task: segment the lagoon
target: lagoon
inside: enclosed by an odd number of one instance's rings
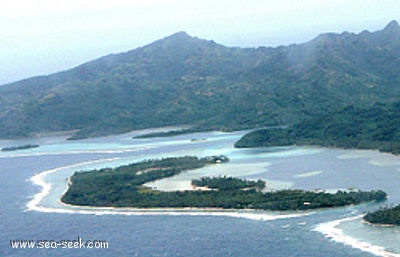
[[[1,253],[5,256],[84,256],[90,254],[106,256],[400,256],[400,230],[396,228],[384,228],[371,226],[361,222],[360,215],[366,211],[377,209],[382,205],[400,202],[400,190],[396,183],[400,178],[400,157],[368,150],[346,150],[315,147],[278,147],[254,149],[234,149],[233,144],[244,132],[225,133],[219,132],[198,133],[167,138],[131,139],[139,131],[128,134],[71,142],[58,138],[41,139],[39,148],[0,154],[1,203],[4,208],[1,218]],[[252,179],[265,179],[270,189],[298,188],[303,189],[326,189],[330,190],[356,188],[363,190],[380,189],[385,190],[389,196],[387,203],[376,203],[303,213],[284,213],[253,211],[223,212],[213,212],[198,210],[147,210],[88,208],[67,207],[60,204],[59,199],[67,185],[67,178],[76,171],[121,165],[145,159],[187,155],[206,156],[223,154],[231,158],[229,163],[187,172],[171,179],[181,185],[190,178],[206,175],[229,175]],[[8,241],[13,239],[48,240],[73,239],[78,236],[88,239],[106,239],[109,243],[109,249],[80,249],[73,251],[69,249],[12,249]],[[159,181],[155,186],[171,190],[171,183]],[[24,142],[4,142],[9,144],[36,143],[35,139]],[[193,141],[192,138],[203,138],[207,140]]]

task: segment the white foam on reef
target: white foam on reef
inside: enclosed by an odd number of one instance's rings
[[[292,213],[288,213],[286,214],[263,211],[247,210],[228,210],[208,208],[158,208],[146,209],[122,207],[88,207],[64,205],[64,208],[56,208],[40,206],[36,205],[34,209],[29,209],[36,211],[46,213],[82,214],[89,215],[113,215],[136,216],[208,216],[225,217],[242,218],[259,221],[268,221],[280,219],[296,218],[314,214],[316,212]]]
[[[80,214],[101,215],[127,215],[137,216],[148,215],[195,216],[221,216],[264,221],[280,219],[301,217],[313,214],[315,212],[288,213],[284,213],[249,210],[227,210],[215,208],[154,208],[148,209],[132,208],[100,207],[76,206],[65,204],[60,202],[59,207],[50,207],[41,205],[42,200],[50,194],[52,188],[51,184],[45,181],[45,177],[51,174],[67,169],[74,169],[79,167],[101,163],[109,162],[121,159],[122,158],[110,158],[108,159],[104,159],[84,162],[56,168],[41,172],[30,179],[32,183],[41,187],[42,189],[39,193],[35,194],[31,200],[26,205],[26,211],[36,211],[46,213]]]
[[[96,150],[92,149],[82,150],[75,150],[71,149],[67,150],[49,151],[34,151],[22,153],[10,153],[8,152],[5,154],[0,155],[0,158],[15,158],[20,157],[41,156],[51,155],[70,154],[106,154],[123,153],[136,152],[146,150],[153,148],[157,148],[154,146],[145,146],[141,147],[124,148],[116,149],[102,149]]]
[[[319,224],[314,230],[319,232],[323,234],[328,238],[332,239],[332,240],[345,245],[348,245],[356,249],[362,250],[362,251],[370,253],[377,256],[388,257],[400,257],[400,254],[391,252],[387,250],[383,247],[371,244],[372,243],[365,242],[344,234],[342,229],[338,228],[341,223],[358,219],[362,218],[362,215],[357,216],[341,219]]]
[[[32,177],[31,177],[30,181],[34,184],[39,186],[43,189],[38,193],[34,195],[31,201],[30,201],[26,204],[27,210],[31,210],[42,211],[44,207],[39,206],[40,202],[47,196],[50,194],[52,188],[51,184],[45,182],[44,178],[48,175],[62,170],[68,169],[72,169],[88,165],[99,163],[114,161],[120,159],[118,156],[117,158],[113,158],[97,160],[84,162],[70,165],[56,168],[45,171],[38,174]]]

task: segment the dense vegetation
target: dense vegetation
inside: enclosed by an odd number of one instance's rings
[[[210,163],[216,163],[216,160],[226,160],[226,157],[213,157],[199,159],[195,157],[185,157],[181,158],[169,158],[161,160],[151,160],[112,169],[106,169],[84,172],[77,172],[71,178],[69,188],[62,198],[63,202],[76,205],[130,207],[148,208],[153,207],[205,207],[235,209],[241,209],[245,208],[275,210],[305,210],[314,208],[331,207],[355,204],[367,201],[378,201],[386,198],[386,193],[379,191],[363,192],[359,191],[349,192],[340,191],[335,194],[296,190],[287,190],[263,193],[255,189],[241,190],[243,184],[252,185],[249,181],[239,179],[232,185],[225,188],[219,185],[230,178],[205,179],[207,186],[217,181],[216,190],[206,191],[197,190],[192,191],[161,192],[142,186],[147,182],[166,177],[175,175],[185,170],[198,168]]]
[[[259,180],[255,181],[232,177],[222,176],[218,177],[200,177],[202,178],[192,180],[192,185],[199,187],[206,187],[211,189],[226,190],[254,189],[261,190],[265,188],[265,181]]]
[[[0,150],[3,151],[15,151],[29,149],[34,148],[38,148],[39,146],[40,145],[26,144],[28,145],[14,146],[8,147],[4,147]]]
[[[235,144],[236,147],[286,146],[287,145],[318,145],[332,147],[370,149],[378,149],[382,151],[400,154],[400,102],[387,104],[377,104],[368,108],[358,108],[351,106],[335,112],[301,122],[284,129],[267,129],[255,131],[246,135]]]
[[[374,224],[393,225],[400,225],[400,205],[395,206],[397,207],[387,208],[389,207],[383,208],[382,208],[374,212],[370,212],[365,215],[364,218],[367,221]]]
[[[369,108],[358,108],[351,106],[345,108],[341,110],[301,122],[284,129],[267,129],[254,131],[241,138],[234,146],[239,147],[283,146],[292,145],[318,145],[332,147],[377,149],[381,151],[389,152],[400,155],[400,102],[385,104],[376,104]],[[364,218],[368,222],[374,223],[400,225],[400,205],[393,208],[387,208],[381,209],[375,212],[368,213]]]
[[[274,48],[229,48],[213,42],[191,37],[182,32],[128,52],[104,57],[67,71],[47,76],[37,77],[6,85],[0,87],[0,138],[29,136],[36,133],[77,130],[75,138],[125,132],[133,129],[188,124],[200,129],[218,129],[227,130],[289,124],[353,104],[358,107],[367,106],[379,101],[385,102],[400,100],[400,27],[396,22],[392,22],[383,30],[371,33],[366,31],[360,33],[324,34],[307,43]]]
[[[174,130],[162,132],[155,132],[149,133],[142,135],[136,136],[133,138],[137,139],[140,139],[158,137],[169,137],[181,135],[194,133],[199,132],[204,132],[204,129],[196,128],[190,128],[188,129],[184,129]]]
[[[201,158],[186,156],[188,157],[171,158],[167,158],[159,160],[149,160],[122,166],[115,168],[108,168],[97,170],[82,172],[77,172],[71,177],[69,189],[63,197],[62,201],[73,204],[84,205],[108,206],[117,205],[135,205],[132,201],[135,197],[141,195],[142,184],[159,179],[175,175],[187,170],[192,169],[200,168],[208,164],[216,163],[220,161],[227,162],[228,158],[224,156],[214,156],[205,158]]]

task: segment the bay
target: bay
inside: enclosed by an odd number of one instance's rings
[[[132,139],[139,131],[128,134],[70,142],[60,138],[45,138],[14,142],[0,142],[4,146],[40,142],[40,148],[0,153],[0,203],[3,210],[0,215],[0,256],[225,256],[391,256],[389,251],[399,254],[400,236],[398,228],[375,227],[362,223],[359,216],[366,211],[377,209],[382,205],[400,202],[400,190],[396,184],[400,177],[400,158],[372,151],[330,149],[315,147],[278,147],[254,149],[234,149],[233,144],[244,132],[225,133],[219,132],[198,133],[168,138]],[[75,208],[70,208],[60,205],[58,198],[66,190],[67,177],[76,171],[104,167],[116,166],[145,159],[190,155],[204,156],[225,154],[232,160],[227,164],[186,173],[172,179],[176,181],[184,181],[196,176],[218,174],[234,175],[252,179],[264,178],[271,189],[291,188],[308,189],[322,189],[358,188],[363,190],[380,189],[387,191],[390,197],[386,203],[374,203],[334,209],[319,210],[304,214],[300,213],[242,212],[215,213],[187,211],[175,212],[146,212]],[[109,249],[15,249],[10,246],[10,240],[74,240],[79,237],[85,240],[107,240]],[[31,179],[46,171],[47,175],[42,177],[43,181],[51,186],[50,193],[34,205],[39,209],[32,208],[33,197],[42,192],[43,188],[34,184]],[[327,238],[333,230],[326,223],[343,220],[336,228],[346,237]]]

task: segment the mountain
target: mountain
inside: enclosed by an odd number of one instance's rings
[[[378,103],[366,108],[358,108],[353,106],[349,106],[337,111],[334,111],[324,115],[303,121],[285,128],[262,129],[251,132],[242,137],[235,145],[237,148],[255,147],[276,146],[305,145],[318,145],[332,147],[366,149],[375,149],[396,154],[400,154],[400,100],[399,102],[386,104]]]
[[[100,135],[125,132],[129,130],[169,125],[190,124],[203,129],[239,129],[293,123],[351,105],[365,107],[377,102],[392,102],[400,99],[400,26],[394,20],[382,30],[375,32],[324,34],[307,43],[274,48],[240,48],[226,47],[217,43],[190,36],[183,31],[126,53],[109,55],[66,71],[47,76],[35,77],[0,87],[0,138],[24,137],[37,133],[72,130],[78,131],[76,137]]]

